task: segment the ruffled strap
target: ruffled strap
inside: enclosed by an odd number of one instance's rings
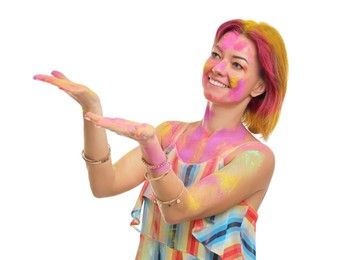
[[[258,216],[255,210],[249,206],[245,201],[225,212],[205,219],[196,220],[192,231],[192,235],[210,251],[218,255],[223,259],[235,259],[238,257],[246,259],[256,259],[255,239],[256,223]]]
[[[137,230],[139,233],[140,231],[141,230],[137,227],[140,223],[140,217],[143,203],[144,199],[143,197],[146,190],[149,184],[149,182],[147,181],[145,181],[142,188],[137,200],[133,209],[131,213],[132,219],[130,226],[131,226]]]

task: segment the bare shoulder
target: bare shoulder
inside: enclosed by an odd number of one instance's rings
[[[275,164],[275,156],[273,150],[267,145],[263,143],[259,142],[247,142],[238,149],[236,149],[233,153],[231,158],[229,158],[229,162],[234,164],[243,165],[244,168],[248,168],[249,170],[254,171],[266,178],[270,178],[274,172]]]
[[[177,131],[182,127],[184,127],[188,125],[189,124],[188,122],[176,121],[165,121],[157,126],[156,129],[156,133],[162,145],[165,144],[169,143],[170,140],[176,131]]]
[[[271,148],[267,145],[263,143],[258,141],[253,141],[255,142],[249,142],[244,144],[244,146],[240,149],[242,153],[243,152],[247,152],[247,151],[251,153],[251,152],[260,154],[270,160],[275,160],[275,156],[274,153]]]

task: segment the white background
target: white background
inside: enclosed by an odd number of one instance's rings
[[[109,1],[48,1],[12,1],[0,2],[0,86],[1,90],[0,183],[0,259],[134,259],[139,236],[130,226],[130,213],[139,192],[140,186],[128,193],[111,198],[96,199],[91,195],[85,165],[80,155],[83,146],[81,109],[78,104],[56,87],[32,80],[33,74],[47,74],[56,68],[75,81],[87,85],[100,95],[106,116],[120,117],[156,125],[166,120],[192,121],[201,119],[205,108],[201,84],[201,74],[204,62],[209,55],[216,29],[224,21],[235,18],[249,19],[268,22],[279,30],[285,40],[289,57],[290,71],[288,90],[280,122],[267,144],[274,150],[277,160],[276,168],[270,189],[260,209],[257,230],[257,254],[259,260],[300,259],[338,259],[339,212],[339,142],[338,131],[339,65],[338,12],[334,1],[286,1],[157,1],[153,0]],[[109,133],[113,161],[135,146],[134,142]]]

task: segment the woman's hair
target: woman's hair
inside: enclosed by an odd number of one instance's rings
[[[266,92],[256,97],[252,98],[245,111],[243,118],[244,123],[253,134],[261,134],[265,141],[274,129],[278,121],[287,87],[288,73],[288,60],[285,45],[281,36],[277,30],[268,24],[263,22],[258,23],[251,20],[246,20],[235,19],[226,22],[220,25],[216,33],[215,42],[219,40],[224,34],[230,31],[237,32],[244,35],[254,43],[256,47],[258,60],[260,65],[260,74],[265,83]]]

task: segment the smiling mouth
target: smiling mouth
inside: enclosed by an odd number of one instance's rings
[[[224,84],[216,81],[212,79],[209,77],[208,81],[210,81],[208,82],[215,86],[222,88],[230,88],[230,86]]]

